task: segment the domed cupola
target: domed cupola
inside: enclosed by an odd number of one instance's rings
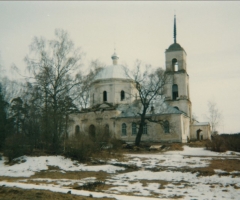
[[[113,63],[112,65],[106,67],[98,73],[94,80],[94,81],[99,80],[116,79],[129,79],[128,75],[126,73],[126,69],[125,71],[124,66],[118,64],[119,56],[118,56],[115,51],[114,54],[111,56]]]
[[[114,52],[115,53],[111,56],[113,64],[104,68],[97,74],[92,83],[90,93],[90,106],[95,106],[93,105],[101,104],[105,102],[113,104],[128,104],[130,103],[136,98],[137,92],[134,86],[132,79],[128,76],[124,67],[124,66],[118,64],[119,56]]]
[[[166,49],[166,52],[179,51],[185,51],[181,46],[181,45],[177,43],[174,43],[170,45],[168,49]]]

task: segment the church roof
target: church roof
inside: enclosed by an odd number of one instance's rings
[[[209,122],[198,122],[194,121],[193,125],[200,126],[206,126],[210,125]]]
[[[115,51],[114,53],[111,57],[113,61],[113,64],[109,66],[106,67],[98,73],[94,80],[98,80],[113,79],[115,78],[120,79],[130,79],[125,70],[124,66],[118,64],[118,62],[119,56],[118,56]]]
[[[177,43],[172,43],[174,44],[171,44],[167,50],[166,51],[166,52],[177,51],[185,51],[181,46],[181,45]]]
[[[111,79],[115,78],[122,79],[129,79],[129,78],[126,73],[124,67],[121,65],[111,65],[106,67],[98,73],[94,80],[98,80]]]
[[[139,100],[135,100],[132,104],[122,104],[118,105],[117,110],[120,110],[122,113],[118,116],[119,118],[124,117],[135,117],[140,115],[138,114],[142,109],[142,105],[140,101]],[[153,107],[154,111],[152,111],[150,106],[147,112],[148,117],[149,115],[174,114],[183,114],[183,112],[169,105],[164,102],[159,102],[154,104]]]

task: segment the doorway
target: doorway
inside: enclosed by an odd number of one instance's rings
[[[197,140],[200,140],[200,132],[203,130],[199,129],[197,131]]]

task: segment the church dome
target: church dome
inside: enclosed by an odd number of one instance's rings
[[[98,80],[113,79],[129,79],[128,75],[127,75],[125,70],[123,66],[118,64],[117,62],[119,58],[119,57],[115,52],[111,57],[113,61],[113,64],[109,66],[106,67],[98,73],[94,80]]]
[[[126,73],[123,66],[121,65],[111,65],[104,68],[104,69],[99,72],[95,78],[95,80],[110,79],[115,79],[113,78],[122,79],[129,79],[129,78]]]
[[[167,50],[166,51],[166,52],[175,51],[185,51],[181,46],[181,45],[177,43],[172,43],[174,44],[171,44]]]

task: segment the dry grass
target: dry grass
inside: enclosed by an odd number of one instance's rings
[[[183,150],[183,146],[186,144],[178,143],[173,143],[168,146],[171,147],[167,150],[172,151],[182,151]]]
[[[209,167],[213,169],[219,169],[229,172],[236,171],[240,171],[240,160],[234,159],[215,159],[217,160],[212,160],[210,165]]]
[[[192,141],[186,145],[190,146],[188,147],[206,147],[206,144],[210,141],[208,140],[198,140],[200,141],[196,140],[198,141]]]
[[[240,171],[240,160],[236,159],[214,159],[210,161],[210,165],[207,167],[200,168],[188,169],[189,170],[192,172],[199,172],[201,176],[211,176],[215,174],[214,168],[215,169],[219,169],[227,172],[228,173],[234,171]],[[223,173],[222,175],[224,175]]]
[[[78,180],[89,177],[96,177],[96,179],[101,181],[107,179],[109,175],[108,173],[101,171],[96,172],[86,171],[76,171],[63,173],[55,171],[56,172],[46,171],[40,171],[42,172],[38,172],[34,175],[30,177],[33,178],[42,178],[59,179],[69,179]]]
[[[99,152],[92,155],[92,160],[94,161],[98,160],[105,161],[105,162],[111,159],[116,159],[120,161],[125,161],[124,151],[121,149],[117,151],[111,150],[111,149],[109,150],[103,150]],[[92,164],[91,160],[89,163],[88,161],[88,164]],[[97,163],[95,164],[99,164],[101,163]]]
[[[0,187],[0,200],[20,200],[18,199],[25,200],[70,200],[113,200],[116,198],[99,198],[80,196],[70,194],[66,194],[54,192],[43,190],[36,190],[30,189],[32,190],[27,190],[16,188]]]
[[[146,154],[152,154],[153,152],[170,151],[181,151],[183,150],[183,146],[187,144],[177,143],[146,143],[142,142],[140,146],[141,147],[132,146],[132,148],[126,149],[122,149],[122,154],[125,153],[137,154],[141,153]],[[150,148],[152,145],[157,146],[162,146],[159,150],[155,149],[156,150],[150,150]]]

